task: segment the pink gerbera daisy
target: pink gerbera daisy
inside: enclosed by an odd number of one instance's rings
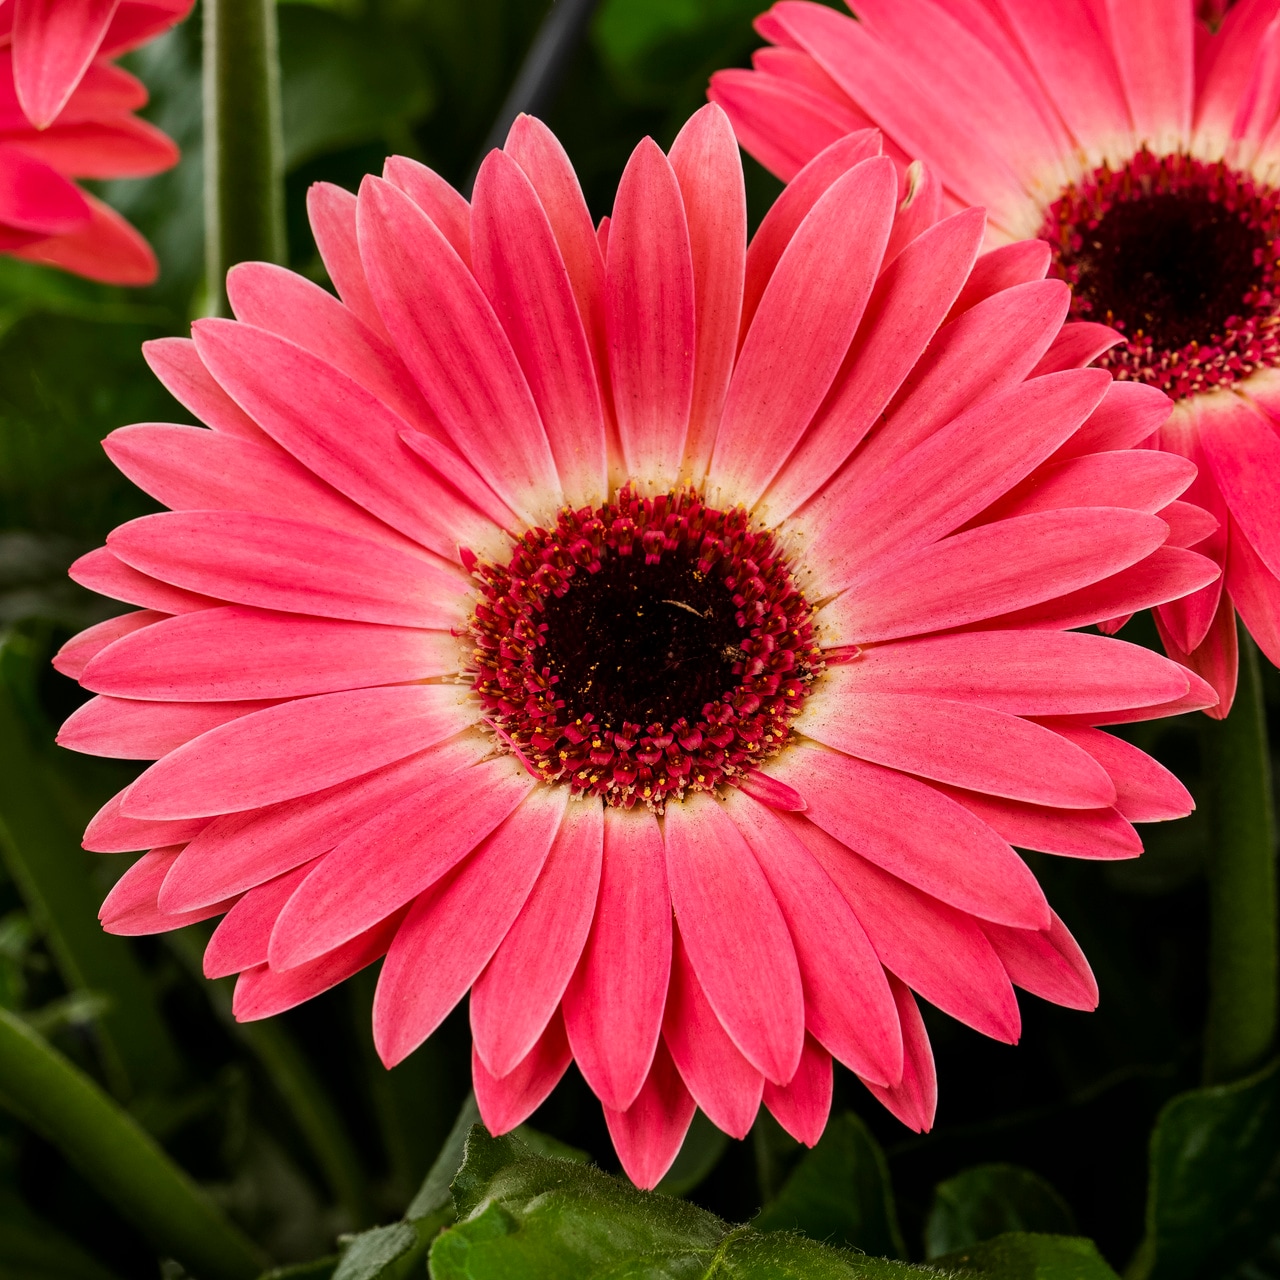
[[[918,156],[941,181],[930,196],[948,210],[982,204],[990,213],[986,269],[1008,284],[1054,274],[1073,283],[1079,353],[1122,378],[1160,387],[1178,402],[1170,420],[1149,443],[1195,461],[1201,472],[1189,494],[1219,522],[1196,548],[1224,568],[1224,577],[1155,613],[1167,651],[1214,683],[1221,700],[1209,713],[1221,718],[1231,706],[1236,680],[1236,609],[1268,658],[1280,664],[1280,194],[1280,0],[1201,5],[1200,12],[1223,20],[1215,32],[1196,18],[1196,0],[849,0],[858,22],[822,5],[785,0],[757,19],[757,30],[775,46],[757,52],[754,71],[722,71],[713,78],[710,96],[728,110],[743,145],[785,181],[840,134],[875,123],[900,167]]]
[[[524,116],[482,166],[471,205],[427,168],[396,157],[355,196],[324,184],[311,190],[312,227],[342,301],[280,267],[240,265],[227,281],[237,319],[198,321],[193,339],[150,343],[148,360],[168,388],[212,429],[147,423],[115,431],[105,447],[124,472],[173,510],[127,523],[72,569],[79,582],[142,607],[77,636],[56,661],[98,696],[70,717],[59,741],[78,750],[157,761],[92,821],[85,845],[102,851],[146,849],[103,904],[108,930],[148,934],[223,914],[205,955],[208,975],[237,974],[235,1014],[253,1020],[299,1004],[381,957],[373,1035],[386,1064],[402,1061],[468,992],[480,1113],[496,1133],[523,1121],[576,1059],[633,1180],[652,1187],[675,1156],[696,1105],[731,1135],[745,1135],[762,1101],[791,1133],[812,1144],[826,1123],[834,1055],[913,1129],[930,1126],[936,1097],[931,1055],[912,992],[1003,1042],[1020,1032],[1013,983],[1069,1007],[1092,1008],[1097,992],[1086,962],[1013,845],[1091,859],[1136,856],[1134,821],[1184,815],[1191,799],[1161,766],[1096,726],[1212,704],[1207,684],[1158,653],[1072,628],[1202,588],[1218,569],[1182,545],[1207,517],[1178,498],[1195,473],[1185,458],[1130,449],[1168,415],[1163,393],[1070,364],[1066,284],[1039,280],[1008,288],[978,265],[983,215],[966,210],[931,226],[907,203],[874,132],[838,143],[802,174],[747,244],[742,166],[727,117],[711,105],[690,120],[667,155],[646,139],[628,162],[611,219],[595,230],[568,159],[546,127]]]
[[[74,183],[77,178],[101,179],[150,176],[173,166],[179,155],[171,139],[133,113],[148,101],[145,86],[108,59],[140,45],[185,18],[194,0],[0,0],[0,251],[107,283],[130,285],[149,284],[158,273],[154,254],[142,236],[113,209]]]

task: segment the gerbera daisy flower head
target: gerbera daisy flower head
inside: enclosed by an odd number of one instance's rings
[[[150,176],[173,166],[179,157],[170,138],[133,114],[148,101],[145,86],[109,59],[141,45],[184,19],[194,0],[120,0],[113,2],[51,3],[47,0],[0,0],[0,252],[53,266],[105,283],[131,285],[149,284],[158,273],[154,254],[144,238],[112,208],[76,184],[78,178],[99,179]]]
[[[140,607],[72,639],[55,662],[97,695],[66,722],[59,740],[72,749],[156,761],[89,824],[89,849],[144,850],[103,904],[108,930],[147,934],[222,915],[204,957],[208,975],[237,974],[236,1016],[260,1019],[306,1000],[381,957],[373,1038],[388,1065],[407,1056],[469,991],[476,1098],[491,1130],[509,1130],[539,1106],[573,1059],[601,1101],[623,1166],[639,1185],[654,1186],[676,1154],[695,1107],[741,1137],[762,1103],[805,1143],[823,1130],[838,1058],[910,1127],[929,1127],[936,1097],[932,1060],[913,991],[987,1035],[1018,1038],[1014,984],[1075,1008],[1097,1001],[1088,965],[1012,845],[1085,858],[1134,857],[1142,847],[1130,823],[1185,814],[1190,797],[1158,764],[1096,726],[1211,704],[1208,685],[1165,656],[1072,628],[1199,589],[1218,568],[1178,543],[1206,516],[1178,498],[1194,474],[1185,458],[1130,448],[1168,415],[1164,393],[1074,366],[1064,283],[1034,280],[1010,288],[975,267],[984,219],[972,210],[940,219],[901,185],[874,132],[839,141],[791,184],[748,245],[741,162],[727,117],[711,105],[690,119],[667,155],[649,139],[632,153],[610,218],[594,227],[568,159],[546,127],[524,116],[481,168],[471,204],[421,164],[395,157],[354,196],[328,185],[311,189],[311,225],[340,298],[279,267],[248,263],[228,276],[235,320],[207,320],[146,350],[160,380],[209,428],[142,423],[107,438],[112,460],[171,510],[127,523],[72,568],[77,581]]]
[[[920,157],[939,181],[943,209],[982,205],[990,211],[986,269],[1009,283],[1052,274],[1071,283],[1079,346],[1118,378],[1158,387],[1176,400],[1175,412],[1149,443],[1195,461],[1201,472],[1188,494],[1218,522],[1195,547],[1224,568],[1224,575],[1189,597],[1160,606],[1155,615],[1167,651],[1213,683],[1221,699],[1208,713],[1221,718],[1230,708],[1236,684],[1236,611],[1269,659],[1280,664],[1280,294],[1280,103],[1273,69],[1280,43],[1280,2],[1267,0],[1220,3],[1072,0],[1051,5],[1024,0],[849,0],[857,19],[805,0],[782,0],[756,21],[769,46],[756,52],[754,70],[726,70],[713,76],[710,96],[728,111],[743,145],[785,181],[842,133],[877,125],[900,169]]]

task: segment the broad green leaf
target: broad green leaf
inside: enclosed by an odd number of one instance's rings
[[[1220,1275],[1262,1246],[1280,1218],[1280,1058],[1259,1073],[1236,1083],[1190,1091],[1172,1099],[1161,1113],[1151,1139],[1146,1236],[1127,1274],[1135,1280],[1189,1280]]]
[[[801,1159],[775,1199],[768,1203],[753,1225],[763,1231],[797,1230],[814,1239],[852,1246],[874,1256],[904,1257],[905,1250],[898,1225],[889,1174],[882,1150],[859,1118],[849,1111],[831,1121],[817,1145]]]
[[[1076,1228],[1069,1206],[1049,1183],[1029,1169],[1007,1164],[985,1164],[967,1170],[937,1185],[925,1230],[925,1251],[928,1258],[958,1251],[1007,1232],[1036,1232],[1069,1236]]]
[[[1092,1241],[1081,1237],[1013,1232],[1001,1235],[964,1250],[948,1254],[932,1260],[937,1267],[951,1271],[975,1272],[1005,1280],[1118,1280],[1116,1274],[1101,1256]]]
[[[315,156],[368,141],[401,142],[412,122],[430,112],[435,98],[419,60],[395,31],[356,22],[312,6],[287,6],[279,13],[283,112],[286,166],[290,169]]]
[[[788,1278],[905,1280],[935,1274],[932,1270],[855,1254],[784,1233],[764,1234],[747,1227],[736,1228],[688,1202],[643,1192],[594,1168],[571,1162],[540,1157],[513,1136],[492,1138],[478,1125],[468,1135],[464,1162],[452,1185],[459,1223],[439,1234],[429,1253],[433,1280],[710,1280],[784,1280]]]

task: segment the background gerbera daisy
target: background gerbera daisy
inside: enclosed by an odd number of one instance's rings
[[[161,131],[133,114],[149,98],[142,83],[110,60],[141,45],[185,18],[195,0],[121,0],[114,2],[49,3],[45,0],[0,0],[0,252],[54,266],[105,283],[142,286],[156,279],[156,258],[143,237],[106,203],[76,184],[75,179],[134,178],[160,173],[178,162],[178,149]]]
[[[593,227],[571,166],[549,130],[526,116],[481,167],[471,205],[427,167],[396,157],[359,192],[312,188],[311,227],[342,301],[285,269],[248,263],[227,280],[234,315],[147,348],[156,375],[210,429],[147,423],[115,431],[105,447],[122,471],[172,510],[125,524],[72,568],[76,581],[141,608],[72,639],[56,663],[97,695],[66,722],[59,741],[77,750],[157,761],[92,820],[85,845],[100,851],[146,849],[103,903],[102,922],[115,933],[154,933],[221,914],[203,962],[209,976],[237,973],[236,1016],[260,1019],[305,1001],[381,957],[373,1036],[388,1065],[415,1050],[470,989],[475,1094],[489,1129],[502,1133],[530,1115],[573,1060],[600,1101],[621,1162],[638,1185],[654,1186],[675,1156],[697,1105],[727,1133],[745,1135],[762,1102],[797,1139],[815,1142],[830,1108],[833,1055],[912,1129],[928,1128],[936,1103],[932,1056],[912,991],[992,1038],[1018,1039],[1016,985],[1073,1008],[1098,998],[1086,961],[1012,845],[1086,859],[1130,858],[1142,847],[1130,823],[1185,815],[1192,802],[1177,778],[1099,726],[1212,705],[1206,682],[1157,653],[1069,629],[1203,590],[1219,569],[1190,549],[1211,517],[1179,498],[1196,474],[1184,457],[1133,448],[1168,416],[1163,392],[1081,367],[1062,281],[1006,282],[978,260],[985,219],[975,210],[945,216],[901,185],[873,130],[836,142],[800,173],[747,244],[742,169],[728,119],[709,105],[684,127],[668,155],[647,139],[631,155],[610,218]]]
[[[1224,577],[1155,613],[1166,650],[1212,682],[1221,699],[1210,715],[1226,715],[1236,688],[1236,610],[1268,658],[1280,663],[1280,300],[1275,279],[1280,242],[1280,105],[1273,68],[1280,43],[1280,7],[1272,0],[1200,8],[1222,21],[1215,31],[1198,19],[1194,0],[1048,4],[1024,0],[875,0],[850,5],[858,20],[804,0],[784,0],[757,19],[757,29],[772,45],[756,54],[754,71],[726,70],[713,76],[710,96],[726,108],[745,147],[785,180],[842,133],[876,124],[900,168],[919,156],[938,177],[942,209],[984,205],[990,214],[987,269],[1009,283],[1052,275],[1071,281],[1080,355],[1124,378],[1162,388],[1177,401],[1172,417],[1150,444],[1196,461],[1201,471],[1189,495],[1219,520],[1196,548],[1224,567]]]

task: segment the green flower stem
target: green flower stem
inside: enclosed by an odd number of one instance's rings
[[[204,94],[206,261],[209,294],[214,312],[226,314],[225,279],[227,270],[238,262],[256,260],[282,263],[286,260],[284,215],[283,156],[275,0],[204,0]]]
[[[0,1101],[52,1141],[106,1199],[147,1236],[158,1251],[177,1260],[201,1280],[251,1280],[268,1265],[260,1253],[144,1131],[89,1078],[14,1015],[0,1009]]]
[[[1277,926],[1275,828],[1267,737],[1259,663],[1255,644],[1242,628],[1240,636],[1239,682],[1234,706],[1225,721],[1207,727],[1212,782],[1212,842],[1209,866],[1210,906],[1209,1004],[1205,1048],[1204,1076],[1209,1084],[1237,1080],[1263,1064],[1277,1037]]]

